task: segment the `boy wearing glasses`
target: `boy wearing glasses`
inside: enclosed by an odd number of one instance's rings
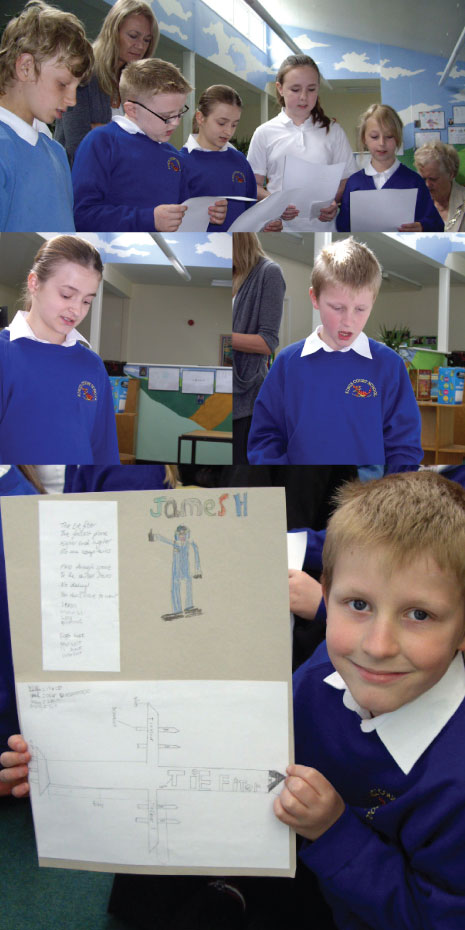
[[[130,64],[123,70],[120,81],[120,94],[125,116],[115,115],[111,123],[96,128],[86,135],[77,149],[72,171],[75,205],[75,222],[77,231],[176,231],[187,208],[181,203],[190,196],[186,161],[183,155],[168,142],[186,109],[186,97],[191,88],[177,67],[159,59],[144,59]],[[226,201],[219,201],[209,208],[211,223],[222,224],[226,213]]]

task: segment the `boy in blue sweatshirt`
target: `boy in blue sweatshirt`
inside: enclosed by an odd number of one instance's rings
[[[459,485],[431,472],[394,474],[365,484],[351,483],[339,492],[339,505],[329,522],[323,557],[323,587],[327,608],[327,649],[323,646],[294,675],[294,713],[297,765],[289,766],[286,784],[275,804],[275,814],[301,836],[300,859],[316,876],[339,930],[424,930],[430,928],[461,930],[465,925],[465,880],[463,870],[463,835],[465,827],[465,762],[463,744],[465,721],[465,609],[465,492]]]
[[[64,148],[51,138],[47,125],[61,118],[66,109],[76,103],[76,87],[89,76],[93,62],[92,48],[85,36],[83,26],[73,14],[53,8],[42,2],[27,3],[23,12],[8,23],[3,34],[0,49],[0,231],[25,231],[36,230],[70,232],[74,230],[72,183]]]
[[[72,172],[75,203],[75,223],[78,231],[160,231],[171,232],[177,230],[187,208],[181,203],[191,195],[188,180],[187,162],[183,154],[170,144],[169,140],[187,109],[186,98],[191,87],[176,66],[162,60],[150,58],[131,63],[123,70],[120,81],[120,94],[125,116],[115,115],[112,122],[94,129],[84,137],[76,152]],[[227,201],[223,200],[210,207],[208,212],[213,223],[222,224],[226,214]]]
[[[329,244],[319,253],[313,269],[310,296],[314,307],[319,311],[322,323],[307,339],[288,346],[279,353],[263,383],[255,403],[248,443],[249,464],[387,464],[389,472],[416,467],[422,460],[420,415],[404,362],[394,351],[363,334],[381,283],[381,267],[371,249],[351,238]]]

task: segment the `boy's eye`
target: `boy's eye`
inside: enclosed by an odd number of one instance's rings
[[[348,602],[348,606],[354,610],[358,612],[364,612],[368,606],[368,604],[365,600],[361,599],[353,599]]]
[[[425,611],[421,609],[412,609],[408,614],[409,618],[418,621],[422,621],[429,618],[430,615]]]

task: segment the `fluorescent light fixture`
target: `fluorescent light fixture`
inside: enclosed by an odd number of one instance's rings
[[[166,242],[163,236],[163,234],[154,232],[149,234],[171,263],[177,272],[187,281],[191,281],[191,276],[183,264]]]
[[[232,284],[231,280],[225,279],[212,279],[210,283],[211,286],[216,287],[226,287],[231,288]]]
[[[391,270],[383,270],[382,277],[383,279],[388,280],[392,277],[400,280],[405,282],[418,289],[422,289],[423,285],[419,282],[403,275],[395,272]]]
[[[461,46],[465,38],[465,26],[461,33],[442,75],[439,82],[439,87],[445,82],[448,77]]]

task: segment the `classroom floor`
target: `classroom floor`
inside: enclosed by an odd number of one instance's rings
[[[0,799],[0,930],[86,930],[130,930],[129,925],[107,915],[107,906],[113,880],[113,874],[63,869],[38,868],[30,802],[6,797]]]

